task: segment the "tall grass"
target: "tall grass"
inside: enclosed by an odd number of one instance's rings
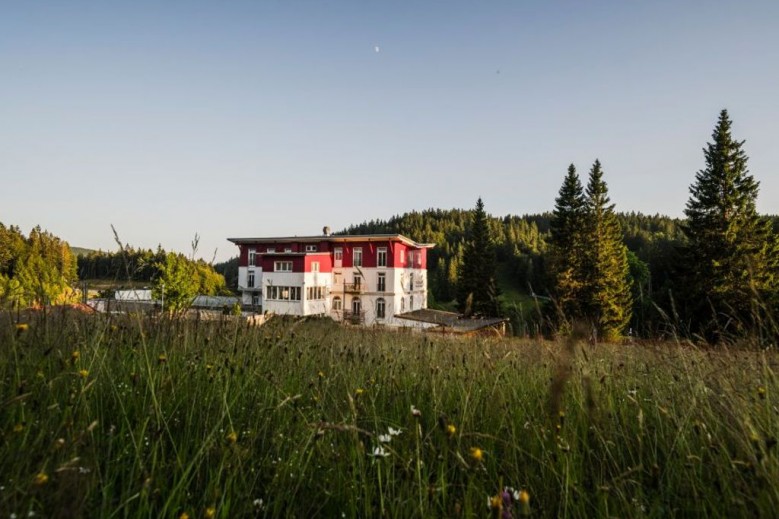
[[[475,338],[459,339],[341,327],[329,321],[290,322],[279,319],[255,329],[230,321],[214,323],[117,317],[59,315],[32,319],[27,330],[0,314],[0,515],[63,517],[479,517],[491,515],[549,517],[772,516],[779,505],[779,467],[776,450],[779,421],[775,368],[779,359],[773,352],[705,350],[679,344],[597,345]],[[488,499],[506,487],[529,492],[530,503],[523,507],[510,496],[502,510],[488,508]]]

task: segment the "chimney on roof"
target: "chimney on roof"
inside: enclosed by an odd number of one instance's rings
[[[323,228],[323,232],[324,236],[330,236],[331,232],[331,230],[329,226],[324,226]]]

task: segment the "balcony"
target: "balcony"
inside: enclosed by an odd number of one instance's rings
[[[357,325],[364,324],[365,320],[365,316],[366,312],[364,310],[356,312],[347,310],[342,311],[343,321],[348,323]]]
[[[343,292],[346,293],[358,294],[366,292],[366,285],[363,283],[343,283]]]

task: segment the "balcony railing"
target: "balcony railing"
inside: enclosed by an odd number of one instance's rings
[[[364,310],[357,312],[346,310],[342,311],[343,321],[352,324],[364,324],[365,320],[365,316],[366,312]]]
[[[366,285],[363,283],[343,283],[343,291],[346,293],[363,293],[366,289]]]

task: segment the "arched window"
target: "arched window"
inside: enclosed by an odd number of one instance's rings
[[[342,301],[340,297],[336,296],[333,298],[332,305],[332,309],[335,310],[342,310]]]
[[[384,298],[378,298],[376,302],[376,317],[379,318],[385,318],[386,312],[386,307]]]

